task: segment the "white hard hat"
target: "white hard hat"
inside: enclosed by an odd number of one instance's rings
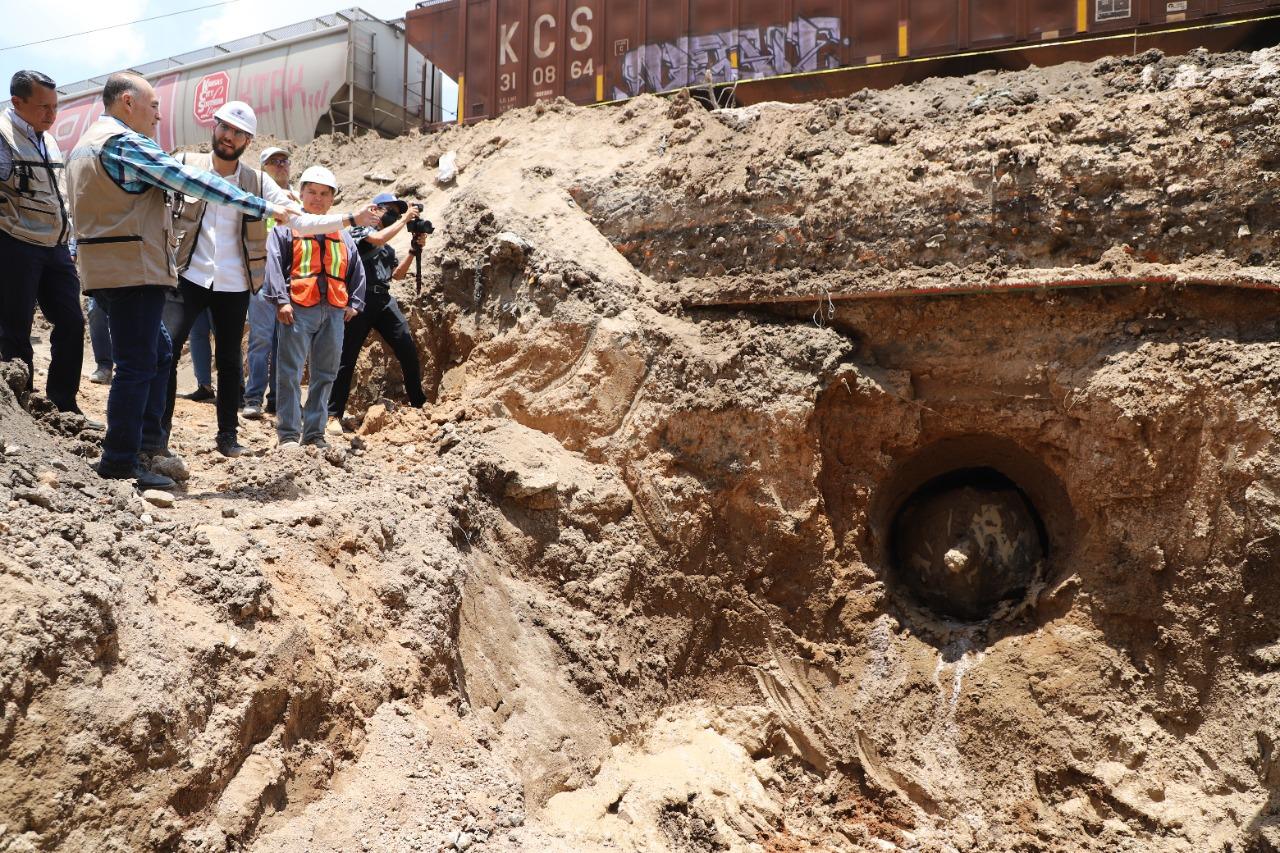
[[[265,164],[270,158],[276,154],[284,154],[288,157],[288,152],[282,148],[273,146],[266,149],[260,154],[260,163]]]
[[[299,186],[308,183],[315,183],[330,187],[336,191],[338,187],[336,179],[332,172],[323,166],[316,165],[307,168],[302,174],[299,180]]]
[[[255,112],[248,104],[242,101],[229,101],[221,106],[214,114],[214,118],[251,135],[256,134],[257,121]]]

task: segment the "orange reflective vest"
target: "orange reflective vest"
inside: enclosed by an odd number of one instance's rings
[[[347,278],[350,260],[348,249],[339,232],[318,236],[302,236],[294,232],[292,242],[292,263],[290,277],[290,295],[293,302],[304,307],[316,306],[324,297],[333,307],[344,308],[348,305]]]

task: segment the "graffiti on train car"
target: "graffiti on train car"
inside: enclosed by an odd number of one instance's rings
[[[289,111],[299,110],[313,123],[328,109],[331,96],[332,81],[326,76],[310,75],[318,79],[308,79],[307,67],[299,65],[288,65],[252,74],[242,74],[236,84],[237,99],[250,103],[260,118],[269,115],[278,110]]]
[[[841,23],[837,17],[800,17],[788,25],[724,31],[712,34],[680,38],[670,42],[649,44],[627,51],[622,60],[622,86],[614,86],[613,98],[626,98],[645,92],[658,92],[704,83],[709,71],[713,82],[759,78],[840,67]],[[732,60],[735,49],[739,58],[736,78]]]

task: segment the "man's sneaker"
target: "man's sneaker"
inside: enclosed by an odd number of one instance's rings
[[[182,395],[184,399],[196,402],[202,402],[215,399],[215,394],[214,389],[210,386],[200,385],[196,390],[188,394]]]
[[[247,404],[241,411],[241,416],[250,420],[258,420],[262,418],[263,414],[263,407],[259,404]]]
[[[236,458],[244,455],[247,451],[237,440],[235,436],[219,436],[216,440],[217,451],[223,456],[229,458]]]
[[[301,445],[298,439],[290,439],[281,441],[277,444],[278,449],[285,450],[298,449]]]
[[[103,479],[134,480],[138,488],[143,490],[150,489],[167,490],[175,487],[176,483],[173,479],[158,473],[151,471],[139,464],[129,467],[125,466],[119,467],[109,466],[99,463],[96,470]]]
[[[90,375],[89,380],[92,384],[108,385],[112,382],[113,368],[109,365],[104,366],[98,366],[96,370]]]
[[[344,428],[340,419],[335,417],[329,417],[325,430],[326,434],[338,436],[344,432]]]
[[[303,441],[303,446],[313,446],[322,449],[328,449],[330,446],[323,436],[312,438]]]

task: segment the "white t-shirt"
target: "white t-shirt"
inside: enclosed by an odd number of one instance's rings
[[[241,212],[231,206],[209,203],[206,207],[189,265],[182,277],[194,284],[220,292],[244,292],[250,289],[246,277],[240,225]],[[295,200],[278,186],[270,176],[262,172],[262,197],[271,204],[286,207],[297,212],[289,226],[304,235],[324,234],[340,230],[345,226],[346,213],[327,214],[323,216],[303,213]],[[239,170],[247,167],[239,163],[237,171],[225,179],[238,184]]]

